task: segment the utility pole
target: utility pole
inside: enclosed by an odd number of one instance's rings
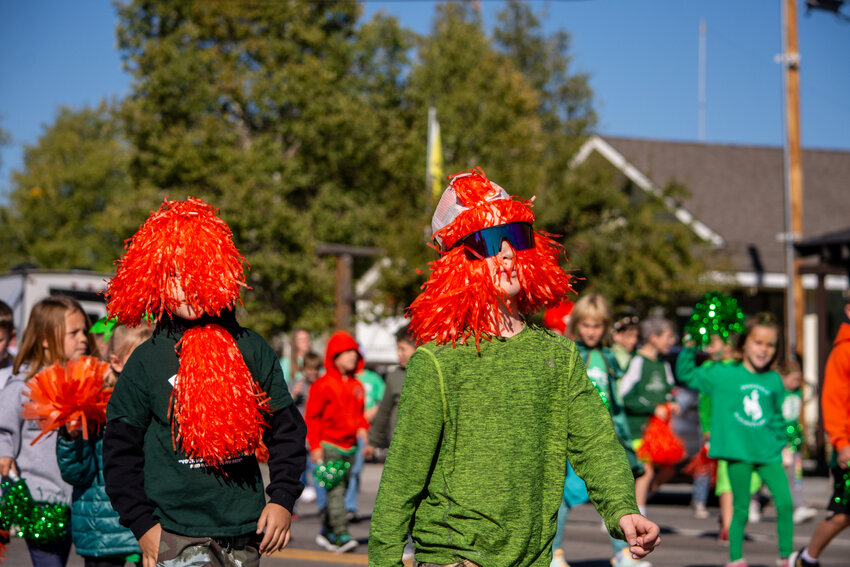
[[[795,254],[794,243],[802,238],[803,226],[803,178],[800,133],[799,98],[799,69],[800,57],[798,44],[796,0],[780,0],[782,4],[783,34],[783,51],[781,59],[784,69],[783,76],[785,112],[785,140],[784,147],[786,208],[784,241],[786,249],[786,272],[787,276],[786,299],[786,357],[790,358],[795,354],[799,356],[802,350],[802,334],[805,305],[800,269],[802,262]]]
[[[698,74],[698,140],[705,143],[706,135],[706,24],[705,19],[700,19],[699,26]]]

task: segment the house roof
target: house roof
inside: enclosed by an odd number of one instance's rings
[[[690,195],[670,207],[684,223],[689,216],[694,217],[694,229],[702,238],[727,252],[736,270],[740,272],[783,273],[785,269],[785,249],[782,240],[785,213],[783,148],[666,141],[605,136],[592,136],[573,160],[581,162],[593,151],[598,151],[645,190],[652,191],[671,183],[677,183],[686,187]],[[803,150],[803,239],[847,228],[850,218],[850,151]]]

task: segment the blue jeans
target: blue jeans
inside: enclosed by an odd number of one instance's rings
[[[360,477],[365,463],[363,452],[365,444],[363,440],[358,439],[358,447],[350,472],[348,488],[345,495],[345,507],[347,511],[356,514],[359,512],[358,506],[359,486]]]
[[[711,474],[696,474],[693,478],[692,501],[705,504],[707,501],[711,484]]]
[[[72,542],[70,534],[66,534],[63,538],[48,544],[34,543],[27,541],[28,550],[34,567],[65,567],[69,556]]]

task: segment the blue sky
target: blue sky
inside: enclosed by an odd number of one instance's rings
[[[565,29],[571,33],[575,69],[589,73],[600,120],[598,130],[605,134],[675,140],[696,140],[698,136],[698,28],[701,17],[707,24],[707,67],[706,142],[781,146],[783,141],[782,72],[774,57],[781,52],[780,0],[583,0],[578,1],[530,2],[536,10],[547,10],[546,30]],[[121,97],[130,91],[130,77],[121,70],[120,56],[115,48],[115,11],[109,1],[9,0],[0,2],[0,125],[13,136],[12,143],[1,149],[0,194],[9,190],[11,170],[20,167],[24,145],[35,143],[46,125],[51,123],[59,106],[95,105],[104,98]],[[826,12],[807,12],[799,1],[799,39],[801,54],[801,117],[803,147],[850,150],[850,24]],[[427,34],[436,3],[430,0],[386,1],[363,1],[365,18],[380,10],[398,17],[403,25]],[[485,23],[491,25],[502,2],[481,2]]]

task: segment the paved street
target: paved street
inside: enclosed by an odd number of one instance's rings
[[[688,505],[690,484],[667,485],[649,506],[649,516],[663,527],[662,546],[650,556],[653,567],[711,567],[725,564],[727,549],[716,545],[717,509],[711,509],[712,517],[706,520],[695,520]],[[362,544],[351,554],[335,554],[324,551],[313,542],[319,528],[319,521],[314,504],[299,503],[297,511],[298,517],[293,526],[293,539],[289,548],[277,556],[263,559],[265,567],[317,567],[367,564],[368,515],[372,508],[382,466],[378,464],[368,464],[365,469],[361,497],[361,512],[367,516],[367,520],[351,525],[351,532]],[[611,551],[607,537],[600,531],[600,519],[591,505],[583,505],[572,513],[566,530],[565,545],[568,560],[572,567],[608,567]],[[761,523],[748,525],[748,540],[745,544],[745,556],[753,567],[773,567],[776,559],[775,510],[768,505]],[[845,532],[834,541],[821,558],[823,567],[847,567],[850,563],[850,533]],[[828,479],[819,477],[806,477],[804,485],[808,504],[821,510],[828,496]],[[11,543],[4,567],[26,566],[30,564],[24,544],[16,540]],[[816,524],[826,513],[821,511],[814,521],[797,526],[795,536],[795,549],[806,543]],[[73,553],[68,567],[83,567],[83,561]]]

